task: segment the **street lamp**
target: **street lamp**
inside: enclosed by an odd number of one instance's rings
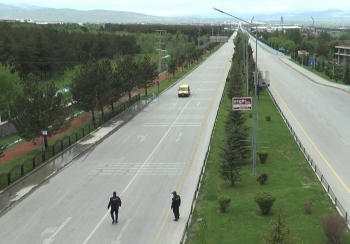
[[[315,30],[314,19],[311,15],[311,19],[313,20],[313,29],[315,33]]]
[[[214,7],[214,10],[232,17],[246,23],[251,26],[255,26],[255,35],[256,47],[255,60],[256,64],[255,65],[254,80],[254,84],[255,88],[254,91],[253,110],[253,118],[254,122],[253,127],[253,175],[256,175],[256,167],[257,147],[257,120],[257,90],[258,82],[257,59],[257,32],[257,24],[250,23],[242,19],[227,13],[219,9]],[[253,21],[254,17],[251,19],[251,23]]]

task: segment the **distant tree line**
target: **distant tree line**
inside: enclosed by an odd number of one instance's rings
[[[62,72],[67,68],[71,68],[86,61],[88,57],[93,57],[97,59],[104,58],[111,58],[116,54],[139,54],[140,48],[134,35],[113,35],[106,33],[72,32],[60,30],[53,26],[40,25],[35,28],[29,28],[27,26],[18,26],[18,24],[13,27],[10,23],[0,22],[0,59],[0,63],[13,65],[15,69],[19,74],[21,78],[26,78],[29,73],[42,77],[52,77],[53,73],[58,72]]]

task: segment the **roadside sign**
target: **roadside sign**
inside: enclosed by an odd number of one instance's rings
[[[237,110],[252,110],[252,97],[235,97],[233,98],[232,99],[232,108],[234,111]]]

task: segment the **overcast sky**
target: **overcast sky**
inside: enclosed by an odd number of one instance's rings
[[[246,0],[242,1],[238,0],[215,0],[217,1],[201,0],[0,0],[0,3],[12,5],[18,3],[44,7],[59,8],[69,8],[79,10],[91,10],[96,9],[113,10],[133,12],[159,16],[177,16],[212,13],[214,12],[213,7],[219,8],[228,13],[261,13],[265,12],[272,13],[279,13],[295,11],[315,11],[331,9],[337,9],[350,10],[350,0]]]

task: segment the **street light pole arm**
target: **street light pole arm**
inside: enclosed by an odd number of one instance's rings
[[[213,7],[213,9],[219,12],[227,15],[237,19],[248,24],[249,25],[254,26],[254,25],[242,19],[232,15],[225,12],[220,9]]]

